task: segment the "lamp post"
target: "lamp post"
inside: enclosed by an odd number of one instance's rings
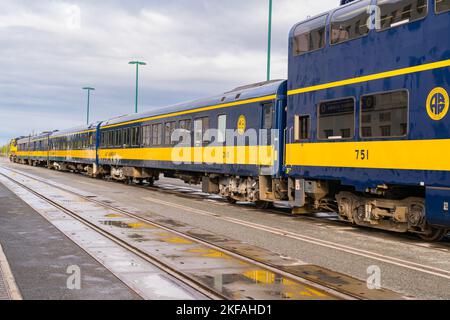
[[[145,62],[137,61],[132,61],[128,63],[131,65],[136,65],[136,88],[135,105],[135,113],[138,113],[138,92],[139,72],[139,66],[145,66],[146,64]]]
[[[271,52],[272,32],[272,0],[269,0],[269,12],[268,31],[268,44],[267,63],[267,81],[270,81],[271,75]]]
[[[90,109],[90,95],[91,91],[95,91],[95,88],[91,87],[85,87],[82,89],[87,91],[87,125],[89,125]]]

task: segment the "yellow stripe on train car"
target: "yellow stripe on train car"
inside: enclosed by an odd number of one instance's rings
[[[450,59],[441,61],[405,68],[388,71],[364,76],[356,77],[338,81],[307,87],[301,88],[296,89],[288,91],[288,96],[311,92],[333,88],[349,85],[362,83],[371,81],[384,79],[398,76],[411,74],[443,68],[450,67]]]
[[[409,140],[387,141],[345,142],[335,142],[313,143],[289,144],[286,147],[286,166],[333,167],[377,169],[420,170],[443,171],[450,171],[450,139],[443,139],[441,140]]]
[[[108,160],[110,161],[119,160],[160,161],[178,163],[195,163],[218,164],[236,164],[249,165],[272,166],[277,159],[277,154],[272,146],[248,146],[226,147],[218,146],[220,147],[186,147],[164,148],[147,148],[125,149],[99,149],[99,158],[102,160]]]
[[[217,164],[236,164],[249,165],[272,166],[278,157],[273,146],[247,146],[227,147],[220,146],[218,147],[191,147],[159,148],[99,149],[99,159],[104,160],[113,161],[122,160],[153,161],[160,161],[178,163],[194,163]],[[64,158],[95,159],[96,155],[95,150],[66,150],[58,151],[52,150],[48,152],[42,151],[19,152],[17,156],[26,157],[51,157]]]

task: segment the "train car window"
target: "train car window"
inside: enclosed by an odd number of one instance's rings
[[[408,93],[405,89],[400,91],[397,91],[364,96],[361,99],[361,138],[400,137],[406,136],[408,131],[408,106],[409,102]],[[370,121],[363,122],[363,117],[366,120],[370,119]]]
[[[117,136],[117,130],[114,130],[110,132],[111,138],[110,142],[109,140],[109,145],[110,147],[114,147],[116,146]]]
[[[155,124],[153,125],[152,126],[152,145],[156,146],[157,145],[161,145],[162,143],[163,129],[162,124]]]
[[[294,56],[300,55],[320,49],[325,47],[326,27],[326,22],[328,15],[324,15],[306,22],[299,25],[295,28],[293,38],[293,44]]]
[[[309,115],[305,116],[296,115],[295,117],[294,132],[294,137],[295,141],[305,140],[309,139],[310,131],[310,117]]]
[[[227,120],[227,115],[219,115],[218,118],[218,131],[217,142],[220,143],[224,143],[226,140]]]
[[[94,145],[94,133],[90,132],[92,133],[89,133],[89,146],[91,149]]]
[[[166,123],[165,124],[165,145],[169,145],[173,144],[172,139],[172,135],[176,129],[176,122],[168,122]]]
[[[369,33],[369,28],[368,23],[370,16],[370,12],[369,8],[370,4],[370,0],[365,0],[337,10],[333,15],[331,21],[331,44],[337,44],[365,36]]]
[[[194,122],[194,141],[196,146],[198,146],[202,144],[203,140],[203,122],[201,118],[200,119],[196,119]]]
[[[380,11],[380,20],[378,30],[381,31],[392,28],[412,22],[419,20],[427,16],[428,10],[428,0],[378,0],[377,5]]]
[[[209,117],[204,117],[203,119],[202,117],[203,125],[203,142],[209,142],[211,141],[211,137],[206,133],[209,131],[210,127],[210,121]]]
[[[355,102],[354,98],[347,98],[345,99],[324,102],[319,105],[318,115],[318,137],[323,140],[350,139],[354,137],[355,127]]]
[[[129,147],[130,143],[130,129],[128,128],[124,129],[123,130],[123,147]]]
[[[435,9],[436,13],[441,13],[445,12],[450,11],[450,0],[435,0]]]
[[[273,125],[273,103],[271,103],[263,105],[263,117],[264,115],[263,129],[272,129]]]
[[[191,131],[192,127],[191,129],[192,124],[190,119],[185,119],[187,120],[181,120],[179,121],[179,125],[180,129]]]
[[[201,118],[195,119],[194,124],[194,139],[195,143],[197,146],[202,145],[203,142],[209,142],[211,138],[205,133],[210,129],[210,122],[209,117],[205,117]]]
[[[144,147],[145,146],[150,146],[151,144],[151,126],[149,125],[147,125],[143,127],[143,136],[142,138]]]
[[[131,141],[130,145],[133,146],[137,146],[138,141],[137,136],[137,128],[135,127],[136,128],[131,128],[130,130],[131,134],[131,138],[130,141]]]
[[[115,131],[115,138],[114,145],[115,147],[119,147],[121,144],[121,138],[122,132],[120,129]]]
[[[101,135],[101,146],[104,147],[106,146],[105,141],[106,143],[106,136],[105,132],[102,132]]]

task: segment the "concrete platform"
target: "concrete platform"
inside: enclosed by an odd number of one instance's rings
[[[129,300],[141,299],[138,295],[133,292],[110,272],[70,240],[24,202],[0,184],[0,242],[21,295],[26,300],[108,300],[112,299]],[[0,299],[12,299],[7,293],[7,285],[4,278],[0,276]],[[76,269],[80,270],[81,278],[81,288],[70,284],[77,284],[71,277]]]
[[[14,277],[12,274],[8,261],[4,253],[1,244],[0,247],[0,300],[21,300],[22,298],[20,293],[16,285]]]

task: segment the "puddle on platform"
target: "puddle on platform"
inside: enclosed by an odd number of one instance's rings
[[[205,275],[199,278],[205,283],[233,299],[253,299],[251,300],[268,299],[295,300],[313,300],[332,299],[334,298],[325,293],[303,284],[295,282],[282,276],[269,271],[257,269],[246,270],[240,273],[234,273],[211,275]],[[234,289],[239,288],[239,290]]]

